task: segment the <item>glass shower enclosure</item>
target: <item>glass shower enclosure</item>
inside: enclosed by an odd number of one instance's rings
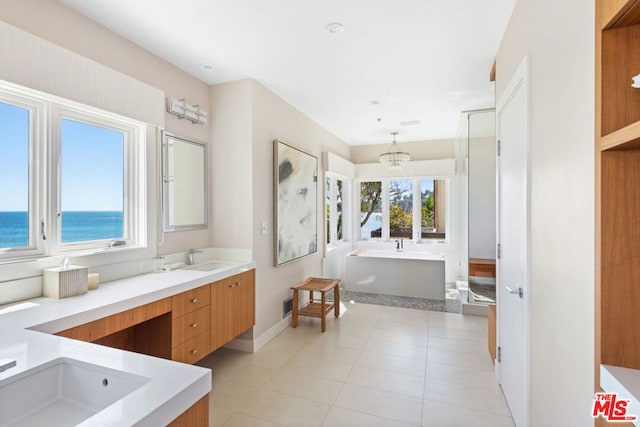
[[[461,239],[459,243],[461,264],[459,278],[456,285],[461,296],[464,312],[464,304],[491,304],[495,302],[495,290],[496,276],[495,272],[496,250],[496,143],[495,109],[463,112],[460,119],[456,153],[461,213],[460,217]]]

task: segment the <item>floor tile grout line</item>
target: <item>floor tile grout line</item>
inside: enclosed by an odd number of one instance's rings
[[[337,406],[337,408],[343,409],[360,413],[376,417],[390,420],[411,425],[416,425],[411,423],[386,416],[382,416],[374,413],[368,412],[358,409],[354,409],[349,407],[336,405],[335,404],[332,406]],[[367,387],[350,384],[347,384],[354,387],[358,387],[379,392],[390,394],[396,394],[387,391],[383,391],[374,389]],[[422,400],[421,404],[423,409],[424,403],[424,399],[420,399],[413,397],[402,396],[403,398],[406,397],[410,399],[418,400]],[[422,419],[422,411],[420,416]]]

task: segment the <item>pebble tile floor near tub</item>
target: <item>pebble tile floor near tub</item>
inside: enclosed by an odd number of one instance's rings
[[[319,319],[301,318],[298,328],[287,328],[257,352],[252,354],[222,348],[201,361],[199,365],[213,368],[213,382],[210,397],[210,425],[230,427],[283,426],[303,427],[308,426],[342,427],[459,426],[513,426],[513,422],[501,391],[496,382],[487,348],[487,318],[459,314],[355,303],[343,302],[342,316],[338,319],[328,315],[326,332],[321,334]]]

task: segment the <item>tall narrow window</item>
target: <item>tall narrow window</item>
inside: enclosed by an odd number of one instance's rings
[[[343,200],[343,180],[337,180],[336,185],[337,183],[336,201],[337,223],[337,237],[338,241],[343,240],[343,206],[342,208]]]
[[[61,128],[61,243],[83,242],[110,239],[125,239],[124,224],[124,132],[68,119],[62,119]]]
[[[412,190],[413,186],[411,180],[391,180],[389,190],[389,218],[390,238],[403,238],[412,239],[413,209],[413,197]]]
[[[30,212],[29,194],[30,184],[30,110],[14,105],[0,102],[0,161],[0,249],[7,249],[26,248],[30,246]]]
[[[379,180],[374,182],[362,182],[360,185],[360,225],[361,233],[360,237],[365,240],[373,238],[380,238],[382,230],[382,205],[381,201],[382,195],[382,184]]]

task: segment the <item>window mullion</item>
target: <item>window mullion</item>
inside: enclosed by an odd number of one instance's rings
[[[413,188],[412,199],[412,211],[413,216],[412,227],[412,237],[414,242],[419,242],[421,239],[421,215],[422,211],[421,200],[421,181],[418,179],[414,179],[412,184]]]
[[[60,121],[61,115],[57,106],[53,105],[49,114],[48,133],[48,138],[49,144],[47,144],[48,169],[45,180],[47,184],[47,199],[45,205],[45,215],[48,226],[48,234],[46,244],[48,249],[47,252],[50,255],[56,255],[60,250],[61,209],[60,204],[61,172],[61,130]]]
[[[382,180],[382,203],[381,207],[382,211],[382,230],[381,237],[382,241],[390,241],[390,180]]]
[[[337,179],[333,176],[330,182],[330,241],[333,245],[337,242]]]

